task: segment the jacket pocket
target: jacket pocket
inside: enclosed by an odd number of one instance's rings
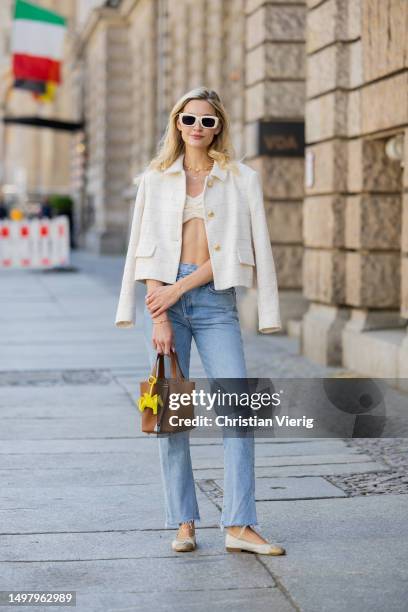
[[[255,266],[255,263],[254,254],[251,246],[249,244],[247,245],[239,245],[237,250],[240,263],[243,264],[248,265]]]
[[[137,247],[135,253],[135,257],[149,257],[153,255],[156,249],[156,243],[152,242],[142,242],[137,245]]]

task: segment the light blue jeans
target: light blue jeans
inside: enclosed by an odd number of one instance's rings
[[[181,368],[185,377],[189,377],[191,341],[194,338],[207,378],[246,378],[247,374],[240,326],[236,302],[236,292],[234,287],[223,290],[215,290],[213,281],[187,291],[167,312],[174,330],[174,342]],[[195,488],[190,451],[190,430],[158,437],[160,461],[164,492],[166,515],[165,527],[178,527],[180,523],[192,520],[199,521],[200,517]],[[220,526],[222,531],[226,526],[241,525],[256,525],[254,451],[254,434],[239,437],[223,435],[224,459],[224,495]],[[150,314],[145,304],[144,309],[144,331],[151,369],[157,354],[152,344],[152,322]],[[180,263],[176,280],[193,272],[198,266],[194,264]],[[168,377],[170,360],[165,356],[165,372]]]

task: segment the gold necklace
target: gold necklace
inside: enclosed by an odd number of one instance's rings
[[[194,172],[198,173],[202,171],[206,171],[210,170],[213,166],[214,162],[209,167],[205,168],[193,168],[192,166],[188,166],[185,162],[184,165],[185,169],[189,170],[190,172]],[[196,181],[200,179],[201,178],[200,174],[195,174],[197,175],[189,174],[190,178],[194,181]]]
[[[210,170],[212,167],[214,162],[212,162],[211,165],[205,168],[195,168],[184,163],[185,169],[194,171],[196,172]]]

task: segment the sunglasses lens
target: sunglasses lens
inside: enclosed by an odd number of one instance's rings
[[[211,117],[203,117],[202,119],[202,123],[204,127],[208,128],[212,128],[215,126],[216,120],[215,118]]]
[[[189,126],[194,125],[195,121],[195,117],[192,115],[183,115],[182,118],[182,123]]]

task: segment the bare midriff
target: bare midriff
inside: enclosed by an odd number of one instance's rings
[[[204,219],[192,218],[185,222],[182,229],[182,244],[180,262],[185,263],[191,263],[199,266],[209,259],[210,257]]]
[[[210,258],[207,237],[204,220],[198,217],[190,219],[183,224],[182,231],[182,245],[180,259],[180,263],[191,263],[200,266]],[[205,178],[204,176],[202,181],[193,181],[187,176],[186,190],[188,195],[192,197],[196,197],[203,191]]]

